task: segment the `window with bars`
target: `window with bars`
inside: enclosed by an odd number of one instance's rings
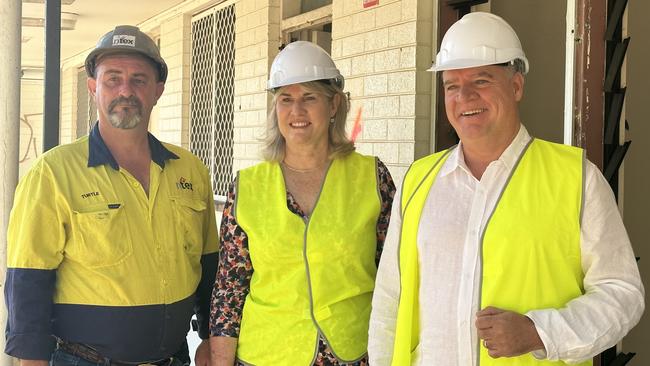
[[[97,120],[97,110],[94,102],[87,88],[87,75],[84,68],[80,68],[77,73],[77,106],[76,129],[75,133],[77,138],[87,135],[92,125]]]
[[[213,190],[217,199],[225,199],[228,187],[233,175],[233,131],[234,109],[234,37],[235,13],[234,4],[224,7],[211,9],[192,19],[191,32],[192,41],[191,62],[190,123],[190,150],[204,161],[211,174]]]

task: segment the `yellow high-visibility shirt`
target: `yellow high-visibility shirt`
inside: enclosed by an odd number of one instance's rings
[[[149,194],[131,174],[117,165],[95,125],[89,136],[51,150],[39,158],[17,187],[8,233],[8,284],[11,295],[8,349],[25,358],[31,356],[45,357],[49,333],[70,341],[81,342],[97,348],[102,354],[122,361],[158,359],[176,352],[186,336],[195,301],[195,294],[203,273],[215,273],[218,241],[212,191],[208,171],[199,159],[184,149],[160,142],[149,134],[151,156]],[[51,309],[51,317],[41,311],[49,300]],[[214,257],[214,263],[200,263],[208,255]],[[55,283],[49,284],[45,279],[55,273]],[[30,286],[31,295],[22,286]]]

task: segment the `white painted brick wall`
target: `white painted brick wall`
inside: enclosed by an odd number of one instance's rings
[[[397,65],[401,66],[399,61],[400,57],[400,49],[390,49],[385,51],[379,51],[374,54],[374,59],[375,63],[374,65],[375,71],[380,72],[384,72],[389,71],[395,69]]]
[[[432,13],[432,8],[434,1],[410,0],[401,0],[401,16],[403,21],[411,20],[415,20],[419,11],[422,14],[429,14],[429,17]]]
[[[234,157],[233,170],[238,170],[253,165],[261,160],[260,149],[261,145],[260,141],[261,133],[265,128],[269,97],[266,91],[266,82],[268,78],[268,70],[273,58],[277,53],[279,42],[279,0],[241,0],[236,3],[235,10],[236,19],[235,84],[235,102],[234,127],[236,139],[234,143]]]
[[[387,125],[388,120],[382,119],[376,119],[368,120],[364,125],[362,137],[365,140],[375,140],[386,141],[388,133],[388,123]]]
[[[77,69],[69,69],[61,72],[60,77],[61,86],[60,91],[60,101],[59,144],[65,144],[74,141],[76,138],[76,131],[77,99],[76,95],[77,87],[76,83],[77,79]],[[85,84],[80,87],[86,88]]]
[[[189,62],[191,22],[189,18],[183,14],[178,14],[170,18],[163,20],[160,25],[160,47],[161,55],[167,64],[169,73],[166,83],[166,88],[158,103],[158,118],[156,135],[160,140],[184,147],[189,149],[189,78],[190,66]]]
[[[415,124],[414,120],[410,119],[388,119],[387,124],[392,128],[387,128],[387,134],[386,141],[408,141],[413,138],[415,131]]]
[[[379,51],[384,49],[388,46],[388,42],[389,28],[379,28],[371,31],[365,34],[364,40],[365,46],[365,50],[369,52],[372,51]]]
[[[394,94],[395,93],[407,93],[415,91],[415,73],[412,71],[403,71],[399,72],[394,72],[388,75],[388,93]]]
[[[409,23],[400,24],[389,27],[389,46],[398,46],[414,44],[416,40],[416,34],[417,26],[415,22],[407,22]]]
[[[379,7],[376,11],[376,27],[379,28],[402,21],[402,16],[401,12],[402,2],[394,2],[394,3]]]
[[[351,63],[350,76],[369,74],[374,71],[375,55],[373,54],[362,54],[357,56],[353,56],[350,61]]]
[[[431,33],[433,11],[431,1],[417,0],[394,0],[380,1],[378,5],[364,10],[361,1],[333,0],[333,28],[332,55],[340,70],[346,78],[346,90],[351,94],[351,111],[347,124],[352,125],[358,108],[362,108],[363,131],[356,143],[359,152],[378,156],[389,168],[396,182],[400,182],[404,173],[416,155],[416,140],[420,139],[420,147],[428,144],[429,136],[416,136],[415,126],[417,117],[422,122],[431,118],[430,86],[432,75],[423,71],[430,66],[431,54],[430,44],[432,36],[423,33]],[[425,92],[421,98],[416,92]]]
[[[375,74],[377,75],[364,76],[364,91],[363,95],[366,96],[379,95],[383,95],[387,93],[388,89],[388,75],[384,74]]]
[[[373,99],[373,117],[380,118],[391,117],[395,117],[399,116],[400,100],[400,96],[393,96],[384,96]]]
[[[399,100],[399,116],[407,117],[415,115],[416,103],[416,96],[412,94],[406,95],[400,95]]]

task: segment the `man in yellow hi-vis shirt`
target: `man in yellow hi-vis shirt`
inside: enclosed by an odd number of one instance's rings
[[[199,159],[184,149],[161,142],[148,132],[150,112],[163,92],[167,74],[167,67],[152,39],[134,26],[119,26],[101,38],[86,60],[88,88],[96,103],[99,117],[88,136],[51,150],[39,158],[17,187],[8,233],[8,267],[5,294],[9,312],[5,352],[21,360],[21,366],[72,365],[148,364],[178,366],[189,362],[185,340],[193,312],[198,316],[200,337],[206,340],[210,296],[216,270],[218,242],[212,191],[208,171]],[[207,340],[197,349],[196,364],[206,366],[210,360]]]
[[[524,75],[530,68],[516,33],[504,20],[494,14],[470,13],[454,24],[444,36],[433,70],[442,74],[446,113],[460,140],[459,145],[414,162],[407,173],[394,208],[376,281],[369,332],[369,361],[372,366],[446,365],[463,366],[503,366],[591,364],[590,358],[618,342],[639,320],[644,309],[644,292],[633,252],[610,188],[598,169],[584,158],[584,150],[531,138],[519,118],[518,103],[523,97]]]

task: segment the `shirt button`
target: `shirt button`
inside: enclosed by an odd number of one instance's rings
[[[132,186],[137,188],[138,187],[141,185],[137,182],[133,182],[132,185]]]

